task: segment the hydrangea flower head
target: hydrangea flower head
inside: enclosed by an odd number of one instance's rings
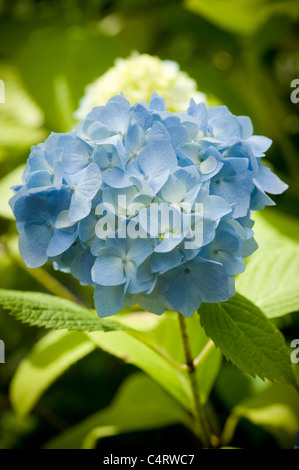
[[[166,110],[165,99],[153,92],[149,104],[139,101],[133,105],[121,94],[112,97],[105,106],[95,107],[71,132],[64,134],[51,134],[44,143],[32,148],[23,177],[23,185],[14,188],[15,194],[9,201],[17,221],[20,252],[27,266],[33,268],[43,265],[48,260],[53,262],[56,269],[70,273],[82,283],[93,285],[95,306],[99,316],[114,315],[125,306],[139,304],[143,309],[161,315],[165,309],[176,310],[189,317],[204,303],[224,302],[234,295],[234,276],[245,269],[244,258],[250,255],[257,247],[252,229],[251,210],[259,210],[274,203],[267,193],[279,194],[288,187],[261,161],[272,142],[264,136],[254,136],[250,118],[233,116],[224,105],[207,109],[204,103],[191,100],[186,113],[173,113]]]
[[[198,91],[195,80],[189,77],[187,73],[180,70],[178,63],[168,60],[161,60],[160,58],[146,54],[140,54],[135,51],[128,58],[124,59],[120,58],[116,59],[114,67],[110,68],[107,72],[92,83],[86,87],[85,94],[79,103],[79,107],[75,113],[75,117],[79,119],[85,118],[86,114],[91,111],[94,106],[104,105],[111,96],[118,94],[122,92],[130,102],[132,104],[140,100],[149,101],[152,93],[155,92],[165,97],[168,110],[174,112],[181,112],[185,111],[192,96],[197,101],[206,102],[206,96]]]

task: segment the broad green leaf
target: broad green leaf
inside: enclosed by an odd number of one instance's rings
[[[129,315],[119,315],[120,322],[113,322],[113,327],[116,326],[119,330],[116,335],[109,328],[105,328],[103,335],[99,334],[87,334],[90,341],[94,347],[96,346],[125,361],[133,364],[146,372],[172,395],[187,409],[191,411],[193,407],[192,397],[190,388],[189,379],[185,371],[178,370],[173,364],[172,360],[166,352],[156,348],[156,344],[154,336],[147,331],[155,325],[159,321],[159,317],[149,314],[140,312]],[[45,388],[35,394],[31,387],[35,384],[27,381],[27,376],[20,372],[20,376],[19,381],[25,382],[24,389],[29,397],[27,400],[32,408],[45,390]],[[77,314],[77,307],[81,313],[82,308],[68,301],[65,301],[67,305],[75,309],[68,310],[69,316],[72,317],[70,325],[76,329],[81,326],[82,329],[90,329],[94,326],[93,322],[80,324],[74,320]],[[66,315],[65,311],[56,311],[52,306],[51,316],[53,319],[52,326],[58,321],[65,324],[65,320],[61,319]],[[45,373],[49,372],[49,376],[47,380],[47,387],[58,377],[51,375],[51,371],[49,368]],[[33,351],[29,358],[30,362],[39,360],[34,351]],[[10,300],[8,308],[15,308],[16,300]],[[130,325],[137,327],[142,327],[143,331],[139,331],[130,329]],[[56,337],[51,332],[49,343],[56,341]],[[49,311],[46,305],[46,310],[42,311],[44,316],[49,316]],[[8,291],[0,291],[0,304],[4,304],[2,297],[2,292]],[[97,320],[102,324],[106,326],[108,321],[102,320]],[[204,393],[207,397],[208,390],[203,386]],[[93,314],[89,311],[85,309],[90,315],[94,318]],[[59,349],[57,352],[57,360],[59,360]],[[208,381],[208,387],[211,387],[211,381]],[[43,298],[45,294],[39,294]],[[60,305],[61,299],[57,299]],[[111,319],[107,325],[111,325]],[[57,340],[61,340],[59,334]],[[29,312],[26,316],[28,321]],[[19,374],[18,369],[15,375]],[[48,321],[43,323],[48,325]],[[61,373],[65,372],[61,368]],[[53,296],[45,296],[48,298]]]
[[[8,203],[9,199],[13,196],[13,192],[10,188],[15,185],[22,184],[22,174],[25,168],[25,165],[21,165],[0,180],[0,216],[6,218],[10,219],[14,219],[13,213]]]
[[[170,311],[161,317],[144,312],[137,312],[119,315],[117,319],[120,325],[125,325],[129,330],[119,331],[117,335],[110,333],[101,335],[97,334],[89,336],[91,344],[100,348],[122,359],[135,365],[146,372],[171,394],[186,408],[191,411],[193,406],[190,388],[189,379],[185,371],[177,368],[185,360],[176,315]],[[25,361],[26,367],[17,370],[16,375],[18,385],[23,383],[22,387],[28,396],[27,400],[32,408],[45,390],[59,376],[52,373],[51,366],[41,371],[45,387],[40,389],[35,394],[35,384],[27,380],[27,369],[32,363],[39,362],[39,351],[44,349],[44,343],[50,346],[54,356],[56,340],[60,344],[60,332],[50,332],[48,340],[43,339],[41,345],[38,344]],[[218,373],[221,362],[221,352],[215,348],[211,349],[197,369],[197,376],[200,387],[200,393],[202,401],[206,401]],[[204,348],[208,340],[195,315],[187,323],[194,358]],[[58,347],[57,352],[57,361],[60,361],[60,352]],[[60,373],[65,372],[61,368]],[[30,411],[28,406],[26,412]],[[53,364],[55,359],[53,355]]]
[[[283,248],[293,246],[298,246],[299,242],[299,219],[283,213],[271,208],[272,209],[265,209],[261,212],[263,213],[253,212],[252,217],[255,222],[253,229],[255,233],[255,238],[259,246],[258,250],[254,254],[249,257],[249,261],[254,258],[257,253],[274,248]]]
[[[221,368],[220,374],[218,375],[214,390],[219,400],[223,403],[226,408],[231,410],[234,407],[242,400],[250,396],[256,395],[269,386],[270,382],[267,380],[262,380],[258,377],[253,377],[237,368],[230,362],[224,362]]]
[[[93,344],[85,334],[81,332],[60,330],[51,332],[45,336],[37,343],[29,354],[19,365],[10,385],[10,400],[15,411],[19,417],[24,417],[31,411],[40,397],[49,386],[72,365],[94,350],[96,346]]]
[[[46,448],[60,449],[95,448],[98,439],[123,433],[141,430],[153,429],[179,423],[190,425],[190,417],[167,393],[148,377],[140,373],[136,373],[128,378],[121,386],[114,399],[109,407],[96,413],[74,427],[55,438],[47,444]]]
[[[299,218],[283,213],[272,207],[264,210],[260,213],[255,211],[252,215],[255,222],[256,222],[254,228],[259,245],[265,248],[268,241],[270,238],[274,243],[279,237],[279,245],[285,244],[291,241],[296,241],[299,245]]]
[[[245,272],[238,276],[236,282],[236,287],[239,293],[245,296],[262,309],[266,316],[270,318],[278,317],[299,310],[299,244],[297,239],[299,232],[299,223],[297,219],[274,210],[273,212],[265,210],[263,216],[254,213],[255,224],[254,229],[259,248],[248,260]]]
[[[211,304],[203,304],[199,310],[201,323],[205,329],[207,334],[221,350],[226,358],[242,370],[254,376],[257,375],[262,379],[266,378],[273,382],[279,382],[296,386],[296,382],[292,368],[290,358],[290,353],[285,343],[283,336],[270,320],[268,320],[261,310],[248,300],[238,294],[227,302]]]
[[[165,358],[165,353],[156,350],[153,336],[146,333],[129,331],[115,331],[108,334],[100,332],[92,332],[87,334],[98,347],[111,354],[122,359],[126,362],[133,364],[145,372],[156,381],[187,409],[191,411],[193,408],[192,396],[188,377],[185,371],[176,369],[171,362],[167,359],[168,355]]]
[[[26,292],[0,289],[0,304],[4,309],[8,310],[19,320],[30,325],[48,328],[87,331],[95,331],[100,330],[107,331],[125,329],[125,326],[113,320],[107,319],[99,319],[94,311],[80,306],[70,301],[50,295],[33,292]]]
[[[254,33],[269,19],[275,14],[293,16],[298,16],[299,9],[297,0],[282,0],[274,2],[271,0],[212,0],[208,1],[204,0],[185,0],[186,7],[200,15],[220,27],[226,30],[241,34],[249,35]]]
[[[258,306],[265,314],[269,318],[278,317],[299,310],[299,245],[297,246],[287,246],[283,248],[264,250],[256,254],[249,262],[244,273],[238,277],[236,284],[237,291],[245,296]]]
[[[185,363],[185,356],[177,314],[173,312],[168,312],[159,318],[157,326],[151,331],[158,346],[166,350],[168,354],[180,363]],[[206,402],[220,369],[222,357],[221,352],[216,347],[211,347],[207,355],[197,368],[196,371],[200,394],[202,402]],[[189,338],[193,357],[196,358],[208,343],[209,339],[206,335],[204,330],[198,321],[197,315],[194,315],[186,321]]]
[[[283,448],[293,448],[296,443],[296,435],[299,428],[299,396],[293,388],[285,385],[277,384],[267,388],[258,395],[247,398],[238,404],[232,411],[232,413],[226,424],[224,433],[225,443],[231,440],[240,419],[245,418],[254,424],[262,428],[273,436]]]
[[[107,335],[96,333],[88,334],[99,347],[112,354],[142,369],[178,400],[186,409],[193,410],[193,403],[189,379],[186,371],[179,369],[172,363],[173,359],[178,365],[186,362],[176,313],[168,312],[160,317],[147,313],[135,313],[129,316],[118,317],[120,321],[124,321],[126,325],[138,329],[140,333],[132,332],[112,332]],[[219,370],[221,362],[221,352],[215,348],[211,348],[197,369],[197,375],[202,403],[206,402]],[[194,359],[203,350],[208,340],[195,315],[186,321]]]

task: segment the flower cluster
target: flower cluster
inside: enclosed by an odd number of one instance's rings
[[[138,102],[132,106],[122,94],[112,97],[105,106],[95,107],[78,125],[73,131],[65,134],[53,134],[43,143],[32,149],[23,178],[23,185],[14,188],[15,193],[10,202],[17,221],[20,253],[28,267],[39,267],[49,259],[57,269],[70,273],[82,283],[94,286],[95,308],[100,316],[114,315],[125,306],[138,304],[144,309],[157,314],[162,314],[165,308],[179,311],[186,316],[192,315],[203,301],[209,303],[225,301],[234,295],[234,275],[244,270],[244,259],[256,249],[249,212],[274,203],[266,193],[279,194],[288,187],[261,161],[271,143],[267,137],[254,136],[251,120],[246,116],[235,117],[224,105],[207,109],[204,103],[197,104],[191,100],[187,113],[172,113],[166,110],[164,99],[153,93],[149,104]]]
[[[155,92],[165,97],[168,110],[174,112],[181,112],[185,111],[191,98],[197,101],[206,102],[206,96],[202,93],[197,91],[196,82],[185,72],[180,70],[178,63],[168,60],[162,60],[158,57],[145,54],[140,54],[136,52],[132,52],[131,56],[125,59],[119,58],[115,60],[115,66],[111,68],[103,75],[86,87],[85,94],[80,100],[79,107],[75,113],[75,118],[82,119],[91,111],[94,106],[104,105],[111,96],[118,94],[122,92],[130,102],[132,104],[140,100],[149,101],[152,93]]]

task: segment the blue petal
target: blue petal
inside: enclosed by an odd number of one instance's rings
[[[210,303],[226,301],[230,297],[229,290],[228,276],[224,268],[221,264],[212,261],[206,262],[207,261],[198,260],[195,269],[194,277],[198,286],[203,303],[204,302]]]
[[[166,144],[153,144],[149,145],[142,149],[138,159],[138,163],[140,167],[144,174],[151,178],[157,177],[164,173],[169,171],[176,166],[177,162],[177,158],[175,153],[170,144],[164,143]]]
[[[198,309],[201,303],[201,297],[198,289],[196,289],[193,283],[188,274],[183,271],[180,275],[173,280],[170,289],[167,291],[166,296],[167,300],[173,305],[174,310],[181,312],[184,316],[188,317],[192,316],[194,312]]]
[[[175,249],[170,252],[164,253],[153,253],[153,254],[150,260],[150,265],[153,272],[162,273],[174,268],[182,264],[183,256],[178,249]]]
[[[47,262],[48,258],[46,252],[47,248],[52,236],[53,231],[44,226],[31,225],[21,232],[19,238],[19,250],[22,257],[27,267],[32,268],[40,267]]]
[[[265,153],[269,148],[272,144],[272,140],[266,137],[262,136],[252,136],[247,140],[250,144],[254,154],[257,157],[262,157],[266,154]]]
[[[54,257],[59,255],[68,249],[75,241],[77,237],[77,232],[76,230],[72,233],[65,232],[65,231],[54,228],[53,236],[52,237],[47,248],[47,249],[46,253],[48,257]]]
[[[259,172],[257,177],[255,179],[259,184],[262,188],[263,190],[272,194],[280,194],[284,192],[288,187],[288,185],[281,181],[278,177],[278,176],[273,173],[270,168],[262,164],[261,164],[259,168]]]
[[[126,137],[126,145],[125,143],[126,149],[130,152],[134,153],[136,152],[140,149],[144,142],[145,136],[145,134],[142,128],[137,125],[132,125],[128,130]]]
[[[77,255],[73,260],[71,264],[71,271],[72,275],[82,283],[88,285],[92,285],[93,283],[91,276],[91,271],[93,264],[94,266],[95,258],[89,251],[85,251]]]
[[[121,311],[124,305],[124,295],[122,286],[104,287],[105,286],[96,285],[94,293],[94,298],[95,308],[99,317],[101,318],[117,314],[120,310]]]
[[[150,109],[156,111],[165,111],[166,109],[166,103],[164,98],[159,96],[156,92],[153,92],[151,96],[150,103]]]
[[[124,273],[122,261],[120,258],[106,254],[101,254],[97,257],[92,270],[92,278],[94,282],[103,286],[115,286],[123,284],[125,282],[125,278]]]
[[[75,191],[72,196],[71,202],[69,210],[69,218],[70,220],[75,222],[83,219],[87,216],[88,216],[91,210],[91,199],[88,197],[86,197],[78,191]]]
[[[127,255],[128,259],[134,262],[137,268],[147,257],[148,257],[153,250],[153,248],[149,242],[144,239],[138,238],[137,239],[133,241]]]

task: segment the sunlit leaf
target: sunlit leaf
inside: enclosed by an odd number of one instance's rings
[[[22,417],[28,414],[32,409],[44,391],[62,374],[73,364],[94,350],[96,346],[92,343],[84,333],[80,332],[60,330],[51,332],[38,342],[30,353],[20,364],[14,376],[10,386],[10,398],[13,407],[18,416]]]
[[[54,449],[66,449],[91,448],[95,447],[98,439],[123,433],[141,430],[153,429],[177,423],[182,423],[190,426],[190,419],[187,413],[162,389],[148,377],[140,373],[131,376],[123,383],[116,396],[109,407],[96,413],[48,443],[46,447]]]
[[[270,320],[268,320],[261,310],[248,300],[238,294],[227,302],[212,304],[203,304],[199,310],[201,323],[205,329],[208,336],[212,338],[215,343],[221,350],[226,358],[242,370],[254,376],[256,375],[263,379],[266,378],[274,382],[278,382],[292,385],[296,387],[296,380],[292,369],[289,351],[285,343],[283,336]]]
[[[172,312],[169,312],[161,317],[157,325],[152,331],[155,340],[159,347],[165,349],[169,355],[174,358],[180,363],[185,363],[185,356],[177,314]],[[218,348],[211,347],[208,353],[200,364],[196,371],[201,399],[204,403],[209,395],[220,368],[222,355]],[[187,320],[186,324],[193,357],[196,358],[205,347],[209,340],[199,322],[196,314]]]
[[[238,276],[236,284],[238,292],[245,296],[258,306],[269,318],[278,317],[299,310],[299,243],[296,243],[295,238],[299,232],[299,223],[290,217],[277,213],[272,215],[272,223],[261,216],[255,215],[256,223],[254,227],[259,248],[248,260],[245,272]]]
[[[129,328],[125,330],[106,334],[87,334],[93,347],[98,347],[126,361],[135,365],[144,371],[155,380],[189,411],[193,410],[193,404],[189,379],[185,370],[179,368],[185,361],[184,353],[177,319],[175,313],[169,312],[162,317],[143,312],[136,312],[128,314],[122,314],[117,317],[118,328]],[[22,387],[28,396],[27,400],[30,404],[23,413],[29,412],[43,393],[59,375],[66,369],[60,368],[58,373],[52,373],[52,362],[55,363],[55,350],[57,350],[57,360],[60,364],[60,349],[55,347],[56,341],[60,344],[62,340],[59,332],[49,334],[49,338],[42,340],[24,361],[24,365],[17,369],[15,381],[19,384],[24,383]],[[207,400],[221,364],[221,353],[217,348],[212,348],[197,367],[197,378],[200,385],[200,393],[203,403]],[[27,370],[32,367],[31,363],[38,363],[41,349],[46,354],[45,344],[53,353],[50,366],[41,371],[43,388],[36,389],[34,381],[27,381]],[[208,340],[195,315],[187,324],[193,354],[195,358],[206,346]],[[69,367],[72,362],[72,351],[66,346],[65,353],[69,359]],[[87,336],[78,336],[79,346],[83,337],[85,344]],[[76,354],[73,355],[74,361],[76,361]]]
[[[197,13],[218,26],[224,29],[235,33],[244,34],[252,34],[258,30],[262,25],[274,15],[283,15],[298,17],[299,11],[298,2],[295,0],[282,0],[274,2],[270,0],[211,0],[207,2],[206,0],[184,0],[187,8]]]
[[[50,295],[34,292],[26,292],[0,289],[0,304],[4,309],[8,310],[19,320],[30,325],[48,328],[88,331],[93,331],[100,330],[107,331],[124,329],[127,328],[114,320],[106,319],[99,319],[94,311],[83,307],[67,300]]]
[[[111,354],[122,359],[126,362],[133,364],[145,372],[156,381],[175,398],[180,403],[187,409],[192,410],[193,406],[192,398],[189,381],[185,371],[182,371],[175,368],[170,361],[165,358],[163,353],[157,351],[152,344],[154,338],[150,337],[147,343],[148,337],[144,335],[141,340],[140,334],[132,336],[129,332],[114,332],[107,334],[101,334],[101,332],[88,333],[89,337],[98,347]]]
[[[296,435],[299,428],[299,396],[293,388],[280,384],[269,387],[258,395],[246,398],[232,410],[232,413],[226,425],[225,434],[225,440],[231,439],[234,433],[240,419],[245,418],[257,426],[261,427],[275,438],[283,448],[288,448],[293,449],[296,442]]]
[[[10,219],[14,219],[14,217],[10,207],[8,203],[9,199],[13,196],[13,192],[11,189],[12,186],[17,185],[22,183],[22,174],[26,165],[21,165],[0,180],[0,216],[6,218]]]

